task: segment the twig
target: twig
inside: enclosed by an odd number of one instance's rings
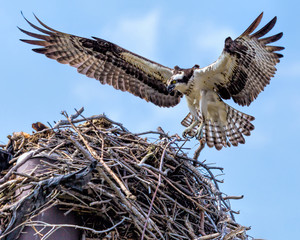
[[[125,132],[129,132],[121,123],[115,122],[107,117],[105,114],[99,114],[101,115],[96,115],[86,118],[85,118],[74,120],[75,119],[73,116],[73,119],[71,121],[73,124],[81,122],[86,121],[97,119],[101,119],[102,118],[108,121],[113,124],[118,126]],[[68,120],[60,120],[54,125],[53,129],[56,129],[62,126],[65,126],[70,124],[70,121]],[[63,115],[66,112],[62,112]],[[78,116],[82,114],[80,113],[79,113]]]
[[[202,140],[200,140],[199,143],[200,144],[198,148],[194,153],[193,159],[197,161],[199,157],[201,152],[204,148],[205,147],[205,143],[202,142]]]
[[[98,155],[90,146],[84,138],[81,133],[74,125],[69,118],[69,122],[72,127],[78,134],[81,139],[84,143],[87,148],[93,157],[93,158],[98,160],[103,166],[104,168],[113,178],[119,185],[121,188],[125,193],[127,197],[131,199],[135,199],[136,197],[126,188],[122,182],[115,174],[107,165],[104,161],[103,159],[104,147],[104,140],[101,134],[102,141],[101,152],[101,157],[98,156]]]
[[[95,234],[99,234],[108,232],[114,229],[121,224],[126,220],[128,220],[128,218],[127,217],[123,217],[122,220],[117,223],[111,227],[103,230],[96,230],[91,228],[78,225],[66,224],[51,224],[46,222],[40,221],[32,221],[27,223],[23,223],[16,227],[17,228],[23,225],[29,226],[42,227],[48,227],[57,228],[57,230],[60,228],[64,228],[68,227],[69,228],[73,228],[85,230],[89,231]],[[5,234],[1,236],[0,235],[0,239],[1,239],[11,232],[9,232]]]
[[[7,181],[12,174],[14,174],[17,169],[18,168],[35,155],[44,150],[45,149],[36,149],[38,150],[28,152],[19,157],[17,164],[10,169],[5,176],[0,179],[0,184],[2,184]]]
[[[159,168],[159,172],[158,183],[156,187],[155,191],[153,195],[149,209],[146,220],[144,226],[141,239],[142,240],[144,239],[146,229],[148,221],[149,221],[150,215],[153,205],[158,189],[161,184],[161,175],[163,164],[163,162],[167,147],[177,139],[175,139],[167,143],[163,150],[163,151],[160,162]]]
[[[227,196],[223,197],[224,200],[233,199],[237,200],[245,198],[244,197],[244,195],[240,195],[242,196]]]
[[[214,234],[210,234],[208,235],[202,236],[194,240],[207,240],[214,239],[218,238],[221,234],[222,233],[212,233]]]

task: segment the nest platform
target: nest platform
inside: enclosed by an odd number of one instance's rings
[[[176,135],[170,136],[161,129],[154,131],[136,134],[129,131],[121,124],[111,120],[104,115],[95,116],[88,118],[83,117],[80,111],[70,117],[64,112],[66,119],[59,122],[51,129],[37,123],[34,127],[38,130],[32,134],[16,133],[9,137],[9,143],[2,147],[2,153],[6,151],[10,154],[9,167],[0,173],[0,239],[17,239],[26,229],[31,228],[42,239],[46,239],[60,229],[75,229],[80,232],[82,239],[90,240],[101,239],[193,239],[197,240],[214,239],[250,239],[246,232],[250,229],[235,222],[234,213],[230,206],[230,199],[239,197],[231,197],[221,192],[218,185],[220,181],[212,174],[223,169],[196,160],[199,152],[192,159],[183,150],[184,140]],[[51,210],[55,206],[65,216],[72,216],[77,220],[71,224],[49,223],[38,218],[41,213]],[[17,171],[24,163],[38,159],[37,163],[27,171]]]

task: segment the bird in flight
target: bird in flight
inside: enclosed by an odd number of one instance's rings
[[[178,104],[184,95],[187,101],[189,113],[181,123],[186,127],[183,133],[184,137],[191,136],[203,141],[210,147],[214,147],[219,150],[227,146],[236,145],[245,143],[244,135],[248,137],[255,126],[251,123],[254,117],[241,112],[228,105],[221,99],[232,99],[236,103],[242,106],[249,106],[270,81],[276,71],[275,66],[283,55],[277,52],[285,48],[283,47],[267,45],[282,38],[283,32],[268,37],[264,37],[275,25],[277,18],[275,17],[258,31],[254,32],[263,17],[262,12],[247,29],[237,38],[233,40],[229,37],[225,39],[225,46],[219,58],[212,64],[202,68],[198,65],[185,69],[176,66],[172,69],[129,51],[115,44],[100,38],[94,37],[90,39],[64,33],[49,27],[35,16],[41,27],[34,25],[24,17],[28,24],[43,34],[30,32],[19,28],[22,32],[36,39],[30,40],[21,39],[21,41],[31,44],[41,46],[32,50],[59,62],[75,67],[79,73],[98,80],[103,84],[108,84],[122,91],[127,91],[160,107],[172,107]]]

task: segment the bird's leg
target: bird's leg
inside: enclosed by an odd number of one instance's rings
[[[199,120],[195,120],[192,124],[183,131],[182,135],[185,139],[187,137],[188,133],[192,131],[195,126],[199,124]]]
[[[200,140],[201,139],[203,138],[203,125],[204,127],[203,121],[202,121],[199,127],[198,127],[195,135],[196,139]]]

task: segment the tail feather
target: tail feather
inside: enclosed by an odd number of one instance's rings
[[[223,127],[218,124],[216,128],[221,139],[222,144],[225,148],[227,146],[227,142],[226,131]]]
[[[244,143],[245,140],[244,139],[242,135],[238,130],[235,125],[234,122],[230,122],[230,119],[225,127],[227,129],[226,134],[228,139],[233,146],[238,146],[239,143]],[[226,127],[227,125],[228,127],[228,128]]]
[[[212,125],[208,123],[210,122],[205,122],[205,127],[203,129],[203,137],[205,140],[208,146],[211,147],[215,146],[215,138],[214,138],[211,126]]]
[[[205,121],[203,131],[203,140],[204,138],[206,142],[209,147],[213,147],[215,146],[218,150],[222,149],[223,145],[225,147],[228,145],[227,140],[226,133],[224,129],[224,128],[217,123],[216,122],[212,124],[212,122],[210,121]]]
[[[203,137],[208,147],[214,147],[218,150],[221,150],[223,147],[237,146],[240,144],[244,144],[245,140],[244,136],[250,136],[252,130],[254,130],[254,125],[250,122],[254,120],[253,116],[243,113],[231,107],[226,103],[227,118],[225,124],[220,122],[221,121],[215,122],[202,118],[203,122]],[[184,119],[181,123],[183,126],[188,127],[193,121],[193,116],[189,113]],[[195,126],[191,133],[195,135],[199,126]]]
[[[238,144],[239,143],[244,144],[245,142],[245,140],[243,136],[243,132],[247,132],[247,129],[243,128],[244,124],[248,126],[248,119],[243,117],[243,113],[233,108],[228,105],[226,105],[227,109],[227,126],[229,126],[229,131],[227,131],[227,136],[232,144],[232,145],[237,146]]]
[[[224,145],[226,148],[226,134],[223,127],[217,122],[214,122],[212,130],[214,138],[214,141],[216,149],[220,150]]]
[[[234,129],[233,124],[228,124],[226,127],[226,134],[230,142],[233,146],[237,146],[238,144],[237,140],[233,137],[232,132],[236,131],[235,130],[235,127]]]
[[[225,103],[226,105],[227,116],[226,123],[221,123],[220,121],[216,122],[202,118],[204,122],[203,131],[203,138],[209,147],[214,147],[218,150],[220,150],[224,147],[230,147],[231,145],[236,146],[239,144],[244,144],[245,140],[244,136],[249,136],[254,129],[254,125],[250,122],[255,119],[254,117],[241,112],[233,108]],[[182,126],[183,125],[187,127],[192,123],[193,119],[190,112],[182,122]],[[191,134],[196,134],[198,126],[195,126]]]

